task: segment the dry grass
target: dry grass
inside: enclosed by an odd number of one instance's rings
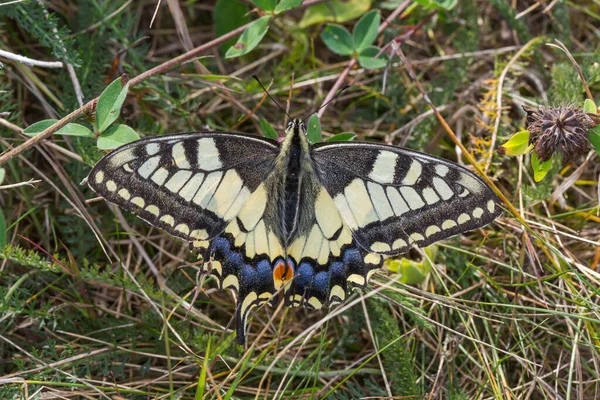
[[[406,256],[426,272],[417,284],[406,284],[406,277],[387,267],[374,277],[368,291],[354,294],[343,306],[317,312],[273,306],[255,310],[249,325],[249,348],[238,348],[231,332],[235,301],[233,293],[216,290],[214,279],[197,274],[197,262],[186,246],[134,217],[98,201],[86,203],[93,193],[79,184],[101,153],[87,140],[57,136],[9,159],[0,191],[0,203],[6,220],[8,246],[0,254],[0,398],[150,398],[265,399],[269,398],[586,399],[600,398],[599,272],[598,163],[595,152],[573,165],[556,165],[544,182],[534,182],[528,157],[500,157],[494,150],[524,124],[523,104],[581,104],[587,96],[576,69],[564,52],[545,45],[558,37],[572,53],[597,101],[600,82],[598,27],[600,2],[463,1],[450,13],[433,13],[417,5],[400,19],[394,18],[377,40],[380,46],[399,36],[402,49],[428,95],[471,156],[523,217],[522,222],[508,211],[492,225],[437,245],[433,252],[412,251]],[[207,128],[260,133],[259,117],[265,117],[280,133],[285,126],[284,115],[268,100],[256,109],[264,94],[249,76],[256,73],[283,104],[288,98],[291,116],[306,115],[345,82],[352,85],[320,118],[325,137],[350,130],[363,139],[403,145],[466,164],[468,160],[440,125],[397,56],[387,71],[348,68],[348,59],[330,53],[319,37],[319,26],[297,27],[304,11],[296,10],[279,17],[257,50],[239,59],[225,59],[217,47],[208,48],[200,58],[137,82],[130,91],[120,119],[145,136]],[[0,144],[4,150],[24,142],[20,131],[37,120],[63,117],[98,95],[107,82],[125,72],[133,77],[214,39],[213,2],[164,1],[154,18],[157,2],[53,2],[49,10],[70,27],[80,65],[70,70],[33,67],[0,56]],[[56,59],[29,29],[1,13],[0,48],[38,60]],[[208,74],[228,76],[214,80]]]

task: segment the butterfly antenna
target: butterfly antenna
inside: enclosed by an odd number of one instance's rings
[[[282,106],[273,98],[256,75],[252,75],[252,78],[256,80],[263,90],[267,95],[277,106],[280,110],[284,112],[287,117],[291,120],[292,120],[292,118]]]
[[[303,123],[310,117],[316,113],[317,113],[322,109],[334,101],[346,90],[351,86],[347,84],[339,90],[330,100],[320,106],[320,107],[303,119]]]

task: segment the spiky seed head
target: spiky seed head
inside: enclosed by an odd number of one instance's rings
[[[598,119],[578,108],[571,106],[548,107],[544,106],[537,108],[525,106],[523,108],[527,114],[527,127],[530,133],[529,143],[534,145],[537,156],[542,162],[549,160],[556,151],[560,152],[565,163],[575,160],[583,155],[588,151],[590,144],[587,131],[598,124]]]

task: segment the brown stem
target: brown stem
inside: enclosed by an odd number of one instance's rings
[[[317,114],[320,119],[327,108],[327,106],[341,87],[349,73],[356,64],[358,62],[354,58],[349,61],[347,65],[331,88],[323,103],[323,105],[320,109]]]
[[[578,74],[586,92],[588,99],[594,101],[591,91],[581,68],[568,49],[560,40],[556,39],[555,40],[559,45],[552,44],[548,44],[549,46],[556,47],[563,51],[567,56],[576,70]]]
[[[69,123],[75,120],[82,114],[92,111],[95,107],[97,101],[97,97],[83,106],[67,115],[39,134],[27,140],[17,147],[11,149],[0,156],[0,166],[14,157],[38,144]]]

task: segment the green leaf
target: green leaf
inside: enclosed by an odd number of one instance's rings
[[[327,24],[326,27],[321,34],[321,38],[329,49],[335,53],[341,55],[345,55],[345,56],[353,54],[354,50],[354,44],[353,39],[349,31],[342,26],[333,24]]]
[[[4,168],[0,168],[0,184],[2,184],[2,182],[3,182],[6,175],[6,170]]]
[[[68,136],[91,137],[95,136],[93,131],[82,125],[74,123],[69,123],[58,131],[57,134]]]
[[[277,6],[276,7],[274,11],[275,14],[279,14],[285,11],[292,9],[297,8],[301,6],[304,0],[281,0]]]
[[[222,36],[250,22],[250,18],[248,14],[248,7],[243,3],[237,0],[217,0],[214,10],[213,17],[215,28],[217,38],[218,37]],[[235,44],[235,38],[232,38],[220,45],[220,49],[224,52]]]
[[[308,122],[307,133],[307,137],[310,143],[314,144],[321,141],[321,126],[319,118],[317,114],[313,114],[310,118]]]
[[[0,209],[0,250],[4,249],[6,245],[6,224],[4,215],[2,211],[2,209]]]
[[[381,18],[378,10],[372,10],[361,18],[357,23],[353,31],[353,38],[355,49],[360,52],[370,46],[374,42],[377,37],[377,33],[380,23]]]
[[[96,124],[98,132],[103,133],[118,117],[122,106],[127,94],[128,88],[128,82],[123,88],[121,84],[121,77],[115,80],[103,91],[98,100],[96,110]]]
[[[326,142],[346,141],[349,141],[353,140],[356,136],[356,134],[351,132],[346,132],[344,133],[338,134],[331,137],[326,140]]]
[[[231,47],[226,53],[225,58],[231,58],[238,57],[248,53],[254,49],[260,42],[268,30],[268,23],[272,16],[263,16],[251,24],[242,34],[234,46]]]
[[[262,132],[265,137],[270,138],[276,140],[278,139],[278,135],[274,128],[263,118],[261,118],[263,117],[259,118],[259,122]]]
[[[197,387],[195,395],[195,400],[202,400],[204,397],[204,393],[206,386],[206,377],[209,366],[210,353],[212,340],[212,336],[209,336],[209,341],[208,339],[207,347],[204,358],[202,367],[199,375]]]
[[[371,0],[330,0],[307,8],[298,26],[302,29],[315,24],[320,24],[326,22],[330,22],[343,23],[359,17],[370,9],[372,2]]]
[[[111,127],[98,137],[97,145],[99,149],[104,150],[112,150],[117,148],[125,144],[130,143],[141,138],[139,136],[132,128],[126,125],[118,124]]]
[[[370,46],[361,51],[358,57],[358,61],[361,66],[366,69],[371,69],[384,68],[387,64],[388,60],[385,56],[385,52],[378,56],[380,57],[375,58],[381,50],[379,47],[374,46]]]
[[[498,148],[498,152],[500,155],[515,156],[525,154],[531,151],[533,147],[533,144],[529,145],[530,133],[528,130],[515,133],[508,141]]]
[[[583,108],[584,112],[589,113],[597,114],[598,110],[597,107],[593,101],[589,99],[584,100],[584,104]]]
[[[536,152],[531,152],[531,162],[534,174],[534,180],[537,182],[541,181],[547,174],[550,169],[552,165],[552,158],[548,159],[547,161],[541,162],[538,157]]]
[[[588,130],[588,138],[598,155],[600,155],[600,125]]]
[[[89,129],[82,125],[74,123],[70,123],[60,129],[54,134],[57,135],[73,136],[90,137],[94,137],[94,133]],[[25,129],[23,133],[29,136],[36,136],[42,132],[46,129],[55,124],[58,120],[53,119],[49,119],[36,122]]]
[[[35,136],[42,132],[59,121],[55,119],[49,119],[47,120],[43,120],[36,122],[28,127],[23,131],[24,134],[30,136]]]
[[[450,10],[456,7],[457,3],[457,0],[414,0],[418,3],[429,9],[439,9]]]
[[[262,10],[267,11],[273,11],[275,7],[277,0],[251,0],[252,3],[257,7]]]
[[[407,284],[418,284],[424,281],[430,269],[421,262],[417,262],[404,258],[399,260],[395,259],[390,259],[385,262],[385,264],[390,271],[401,275],[400,282]]]

